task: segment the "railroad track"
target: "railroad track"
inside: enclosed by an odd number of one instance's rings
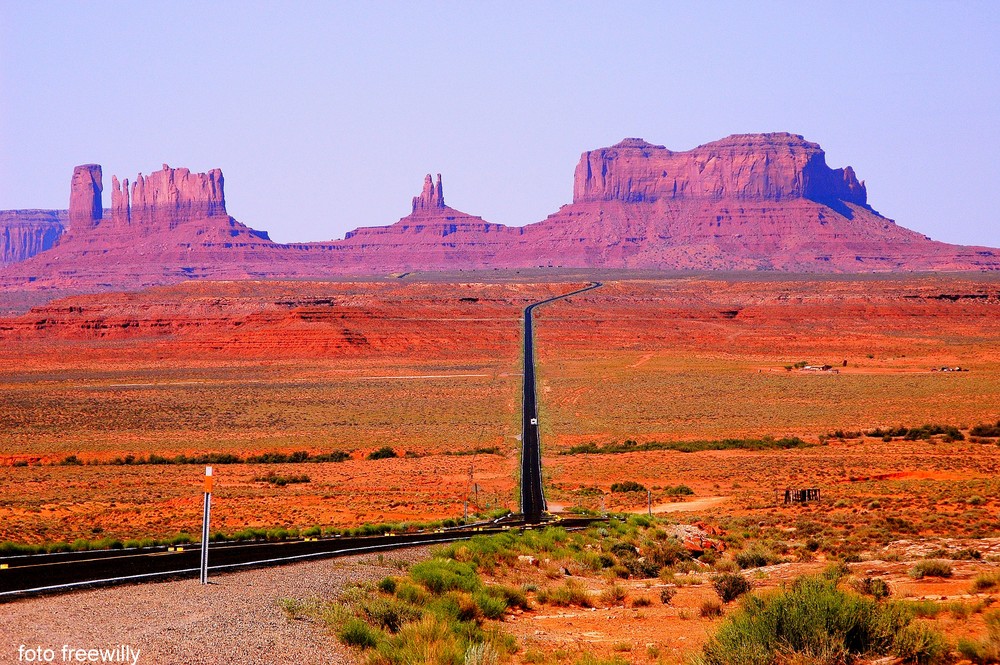
[[[198,577],[200,570],[200,544],[191,544],[172,547],[162,546],[146,548],[76,552],[0,557],[0,603],[31,595],[67,592],[82,588]],[[475,536],[502,533],[513,529],[533,528],[521,519],[508,519],[453,528],[374,536],[313,538],[272,542],[216,542],[209,546],[209,574],[245,569],[288,564],[317,559],[464,540]],[[571,518],[553,522],[570,529],[581,528],[593,522],[594,518]]]

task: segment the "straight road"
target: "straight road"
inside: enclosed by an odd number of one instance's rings
[[[541,470],[541,458],[539,442],[534,360],[533,355],[533,337],[532,314],[536,307],[598,288],[603,284],[599,282],[594,282],[590,286],[561,295],[531,304],[524,310],[524,347],[522,451],[521,462],[521,506],[524,519],[526,523],[538,523],[547,507],[542,487]]]

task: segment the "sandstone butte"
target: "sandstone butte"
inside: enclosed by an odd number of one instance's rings
[[[223,173],[218,169],[199,174],[168,167],[130,182],[111,178],[111,209],[102,209],[103,179],[100,165],[77,166],[72,179],[69,211],[1,211],[2,231],[0,286],[7,289],[66,288],[89,290],[137,288],[192,279],[255,279],[467,269],[551,267],[684,270],[762,270],[820,272],[960,271],[1000,269],[1000,250],[944,244],[897,225],[867,205],[867,189],[850,167],[830,169],[820,146],[790,133],[736,135],[680,153],[630,137],[611,147],[585,152],[575,170],[573,201],[542,221],[518,228],[493,223],[446,206],[440,175],[426,177],[421,194],[413,199],[411,214],[390,225],[357,228],[341,240],[283,245],[231,218],[226,211]]]

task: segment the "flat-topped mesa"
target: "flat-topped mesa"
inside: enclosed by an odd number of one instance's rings
[[[418,214],[422,212],[431,212],[442,209],[446,207],[443,196],[443,191],[441,174],[438,172],[436,184],[433,182],[431,174],[426,174],[423,187],[421,194],[412,200],[412,214]]]
[[[69,213],[69,226],[75,231],[80,231],[95,228],[101,221],[103,214],[102,194],[103,190],[101,165],[96,164],[88,164],[75,166],[71,182],[71,189]]]
[[[227,217],[224,193],[224,178],[220,169],[213,169],[206,173],[192,173],[186,168],[171,168],[164,163],[162,170],[144,176],[140,173],[130,187],[127,179],[119,183],[116,177],[113,178],[112,204],[112,217],[116,225],[131,225],[171,229],[191,220],[215,217]]]
[[[20,262],[54,246],[63,234],[68,216],[67,211],[45,210],[0,210],[0,267]]]
[[[864,206],[868,202],[864,182],[858,180],[852,168],[830,169],[826,164],[824,152],[818,144],[806,141],[802,136],[788,133],[735,135],[680,153],[636,138],[628,138],[613,146],[583,153],[575,172],[574,203],[593,201],[651,202],[662,199],[742,199],[775,201],[798,198],[805,198],[821,202],[841,201]]]

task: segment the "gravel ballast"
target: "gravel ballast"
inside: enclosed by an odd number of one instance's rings
[[[353,654],[321,626],[289,618],[280,603],[284,599],[334,598],[349,584],[398,574],[402,563],[427,558],[427,547],[387,551],[380,556],[369,554],[212,576],[209,585],[203,586],[195,579],[96,589],[62,595],[27,599],[0,605],[0,663],[48,662],[57,663],[102,662],[98,653],[80,650],[108,649],[104,662],[135,662],[139,665],[292,664],[336,664],[357,662]]]

